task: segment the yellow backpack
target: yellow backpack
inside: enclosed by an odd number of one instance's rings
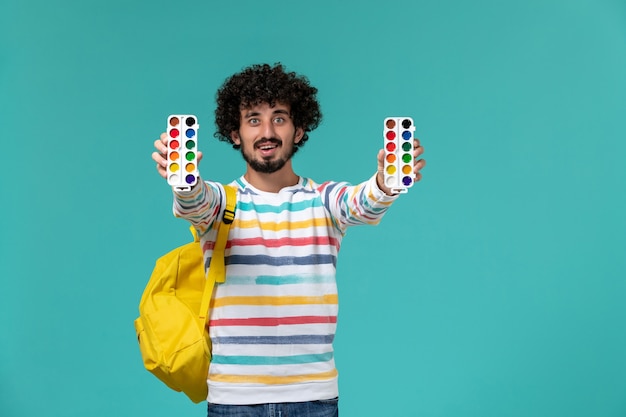
[[[194,237],[194,241],[174,249],[158,259],[139,304],[139,316],[134,323],[143,362],[146,369],[152,373],[173,390],[185,393],[195,404],[205,400],[208,394],[207,381],[208,369],[211,358],[211,347],[208,331],[208,310],[215,282],[225,282],[224,250],[230,226],[235,216],[236,194],[234,187],[224,186],[226,193],[226,207],[222,221],[219,225],[218,234],[209,269],[205,276],[203,255],[195,228],[190,228]]]

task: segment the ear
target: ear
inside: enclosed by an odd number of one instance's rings
[[[241,140],[238,131],[232,131],[230,135],[231,139],[235,145],[240,146],[241,144]]]
[[[295,134],[295,138],[294,142],[297,143],[299,143],[304,135],[304,129],[302,128],[297,128]]]

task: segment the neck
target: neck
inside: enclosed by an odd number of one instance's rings
[[[270,174],[257,172],[248,165],[246,173],[244,175],[245,180],[259,190],[272,193],[277,193],[282,189],[286,187],[296,185],[298,182],[299,178],[294,172],[290,160],[279,170]]]

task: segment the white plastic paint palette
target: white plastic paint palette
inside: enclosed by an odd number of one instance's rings
[[[413,154],[413,140],[415,128],[412,118],[408,117],[389,117],[384,120],[384,128],[383,132],[385,157],[384,158],[384,184],[394,192],[405,193],[414,183],[413,163],[414,159]]]
[[[197,142],[197,136],[199,127],[196,116],[192,115],[169,115],[167,123],[167,182],[178,190],[190,190],[196,183],[198,179]]]

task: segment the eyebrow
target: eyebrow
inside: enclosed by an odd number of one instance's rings
[[[288,116],[290,116],[290,112],[285,109],[275,109],[272,113],[272,115],[279,114],[284,114]],[[262,113],[254,111],[248,111],[244,116],[244,118],[249,118],[258,116]]]

